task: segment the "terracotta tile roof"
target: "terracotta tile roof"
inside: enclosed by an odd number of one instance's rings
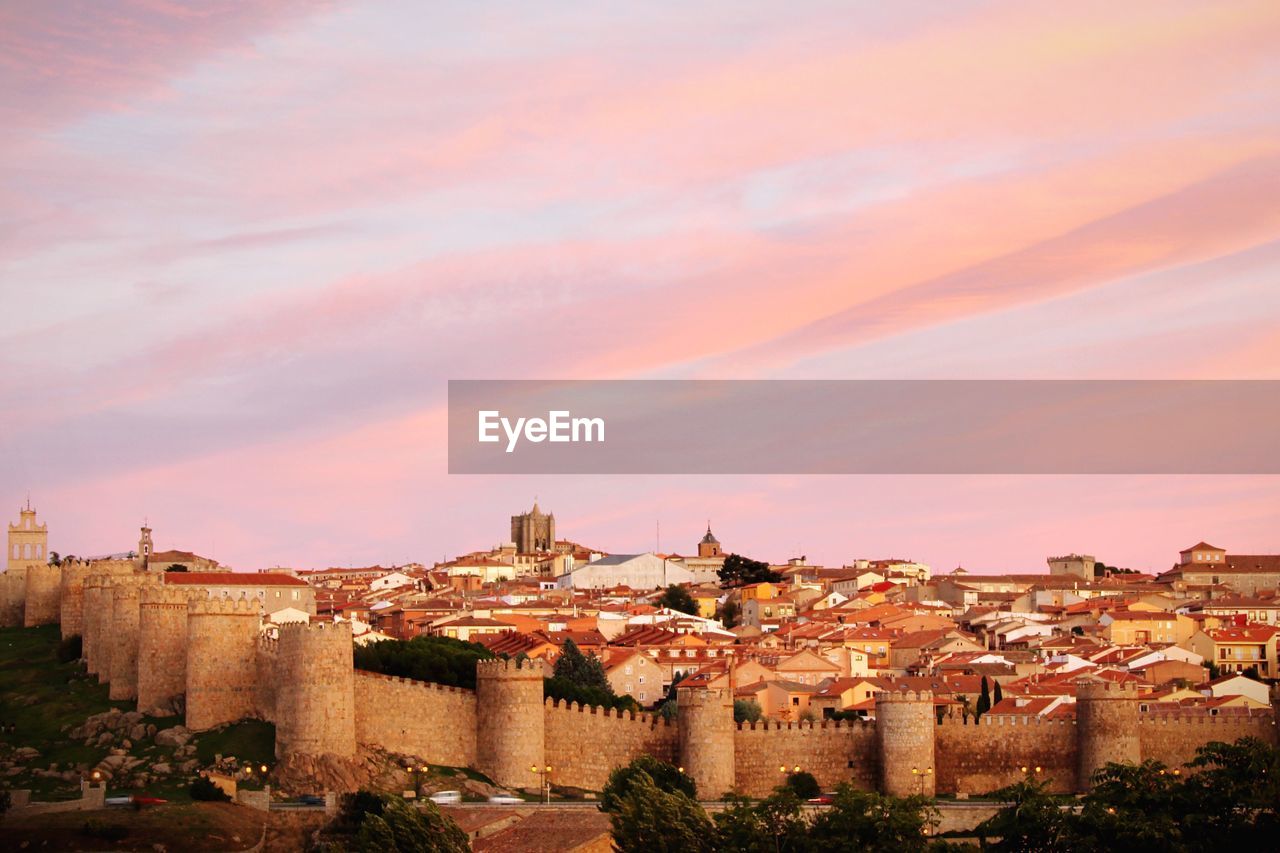
[[[164,584],[195,586],[293,586],[308,587],[308,583],[302,579],[282,574],[239,572],[167,572],[162,575]]]

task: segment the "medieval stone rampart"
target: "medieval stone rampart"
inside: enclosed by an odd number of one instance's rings
[[[678,729],[659,715],[639,714],[548,699],[544,702],[545,748],[545,766],[551,766],[549,779],[553,785],[562,785],[592,790],[602,790],[611,771],[643,755],[650,755],[678,766],[680,762]]]
[[[733,740],[737,789],[748,796],[763,798],[797,769],[812,774],[824,790],[831,790],[841,782],[850,782],[862,790],[874,790],[879,776],[879,760],[874,723],[863,721],[824,721],[820,722],[773,722],[743,723],[737,726]]]
[[[539,788],[542,779],[533,768],[545,767],[545,730],[543,694],[543,670],[540,662],[492,660],[477,662],[477,726],[476,767],[499,784],[520,788]]]
[[[276,751],[279,758],[295,755],[352,757],[356,751],[355,709],[352,630],[350,623],[301,622],[280,625],[276,671],[277,687],[275,701]]]
[[[189,604],[188,615],[186,716],[188,728],[198,731],[254,716],[256,709],[255,681],[257,672],[256,653],[261,620],[258,602],[241,599],[196,599]]]
[[[700,797],[713,799],[737,788],[734,751],[735,733],[732,692],[726,688],[686,687],[677,690],[677,711],[679,752],[685,771],[695,780]]]
[[[448,766],[476,766],[477,720],[475,692],[466,689],[410,680],[361,671],[355,671],[355,720],[357,740],[362,744],[381,747],[392,752],[415,756],[432,764]]]
[[[893,796],[934,795],[936,788],[935,732],[936,716],[932,693],[925,690],[876,693],[876,730],[881,772],[880,779],[881,790]]]
[[[1077,725],[1071,718],[1009,717],[983,717],[979,722],[956,715],[945,716],[935,730],[936,785],[939,791],[984,794],[1014,783],[1024,778],[1024,766],[1032,776],[1048,783],[1053,792],[1071,792],[1076,790],[1077,760]]]
[[[1077,684],[1076,716],[1078,736],[1077,740],[1078,758],[1076,783],[1079,789],[1090,790],[1093,774],[1110,762],[1137,764],[1142,760],[1139,726],[1139,704],[1136,686],[1098,680],[1082,681]]]
[[[25,566],[9,567],[0,576],[0,627],[23,627],[24,618],[26,595],[26,578],[27,570]]]
[[[111,662],[108,677],[110,684],[109,698],[116,700],[137,699],[137,689],[139,655],[140,589],[148,585],[155,586],[159,581],[153,576],[139,575],[115,576],[111,590],[112,601],[111,612],[112,633],[107,637],[106,642],[110,649]]]
[[[138,710],[148,714],[164,715],[172,712],[186,692],[187,644],[188,636],[188,608],[193,595],[191,590],[153,584],[141,587],[139,595],[137,684]],[[93,588],[86,586],[86,599]]]
[[[26,577],[26,594],[22,626],[29,627],[56,624],[60,623],[60,605],[61,571],[60,567],[51,565],[32,565],[27,568]]]

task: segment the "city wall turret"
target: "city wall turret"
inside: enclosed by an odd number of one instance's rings
[[[687,774],[695,781],[699,797],[703,799],[717,799],[724,793],[735,790],[735,728],[732,692],[726,688],[687,687],[677,690],[677,711],[680,761]]]
[[[186,667],[186,726],[198,731],[253,716],[255,708],[256,652],[261,622],[259,603],[242,597],[237,599],[221,598],[197,599],[190,602],[188,609],[188,637]]]
[[[111,634],[105,638],[105,644],[109,648],[110,666],[108,677],[110,683],[109,698],[113,700],[136,699],[139,649],[140,589],[144,584],[153,585],[157,582],[155,578],[142,575],[116,577],[111,589]]]
[[[83,588],[86,577],[95,570],[91,562],[84,560],[63,560],[61,565],[60,594],[60,611],[61,635],[64,640],[75,635],[81,635],[83,640]]]
[[[1078,765],[1077,787],[1083,791],[1091,790],[1093,774],[1109,762],[1140,763],[1142,756],[1139,723],[1139,705],[1136,687],[1099,680],[1081,680],[1077,682],[1076,726]]]
[[[103,624],[110,618],[104,619],[103,610],[103,601],[109,599],[110,576],[95,573],[86,577],[83,585],[82,640],[82,657],[86,664],[86,669],[89,674],[97,674],[103,665],[100,650]]]
[[[188,608],[194,592],[186,588],[148,585],[141,588],[139,599],[138,650],[138,677],[137,690],[138,710],[144,713],[162,716],[173,712],[176,700],[186,693]],[[92,587],[86,586],[87,593]]]
[[[500,785],[519,788],[538,788],[542,778],[530,768],[545,766],[545,739],[543,693],[543,669],[538,661],[480,661],[477,665],[477,735],[476,767]]]
[[[59,566],[45,565],[30,565],[26,572],[26,598],[23,623],[24,627],[40,626],[60,623],[60,606],[61,570]]]
[[[10,566],[0,576],[0,627],[23,627],[26,595],[26,578],[27,568],[23,566]]]
[[[278,638],[276,682],[279,687],[275,698],[276,750],[278,759],[293,755],[319,756],[329,754],[346,758],[356,754],[355,711],[352,631],[350,623],[301,622],[280,625]]]
[[[875,697],[877,742],[881,772],[881,792],[893,796],[934,795],[936,786],[935,733],[936,718],[932,694],[928,691],[878,692]]]

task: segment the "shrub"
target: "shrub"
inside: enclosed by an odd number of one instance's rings
[[[788,774],[785,785],[799,798],[805,800],[819,796],[822,792],[814,776],[806,770]]]
[[[198,801],[225,802],[230,801],[230,797],[207,777],[201,775],[190,784],[188,791],[192,799]]]
[[[697,798],[696,784],[692,778],[676,767],[652,756],[643,755],[624,766],[615,767],[601,793],[600,811],[617,812],[623,801],[642,774],[660,791],[683,794],[693,800]]]
[[[734,701],[734,718],[736,723],[751,722],[757,722],[761,719],[763,714],[761,706],[755,700],[745,699],[738,699]]]

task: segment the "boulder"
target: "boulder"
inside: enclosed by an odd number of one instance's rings
[[[183,726],[179,725],[171,728],[158,731],[155,736],[155,743],[160,746],[165,746],[178,748],[185,747],[192,737],[192,733]]]
[[[167,763],[159,763],[152,765],[151,770],[158,776],[167,775],[172,772],[171,766]]]

